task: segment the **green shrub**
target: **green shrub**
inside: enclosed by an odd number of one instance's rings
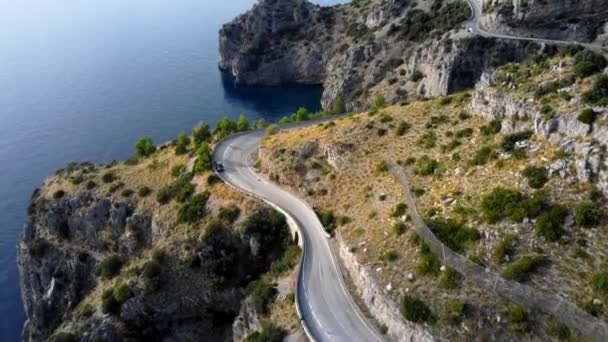
[[[266,136],[270,136],[275,134],[279,132],[279,126],[275,124],[272,124],[267,127],[265,132]]]
[[[487,136],[491,136],[500,133],[502,127],[502,123],[500,119],[496,119],[491,121],[488,125],[484,126],[481,127],[480,131],[482,135]]]
[[[404,233],[406,229],[406,225],[402,222],[397,222],[393,224],[392,229],[393,233],[398,236],[403,234]]]
[[[432,159],[426,155],[425,155],[421,157],[416,161],[415,172],[415,173],[422,176],[426,176],[434,174],[435,172],[439,167],[439,162],[433,159]]]
[[[387,172],[388,170],[388,164],[386,160],[381,160],[376,166],[376,172],[382,173],[383,172]]]
[[[423,188],[417,187],[412,187],[411,190],[414,196],[419,197],[423,196],[426,192],[427,191]]]
[[[80,305],[79,305],[77,310],[76,312],[76,316],[77,320],[83,320],[92,316],[95,312],[96,311],[94,306],[88,303]]]
[[[596,114],[595,113],[593,109],[589,108],[586,109],[582,111],[581,111],[577,118],[580,122],[590,125],[594,122]]]
[[[121,192],[121,196],[127,198],[132,196],[134,192],[132,189],[125,189]]]
[[[513,251],[514,253],[514,248],[513,244],[515,240],[515,235],[510,233],[505,235],[501,241],[496,246],[493,254],[493,258],[496,263],[503,263],[505,256],[512,257]]]
[[[587,227],[591,227],[597,225],[601,222],[602,218],[602,211],[597,205],[592,202],[585,201],[577,204],[574,209],[575,222],[580,226]]]
[[[603,74],[603,75],[598,76],[595,80],[593,87],[589,90],[582,94],[582,99],[587,103],[596,105],[601,106],[608,106],[608,75]]]
[[[201,122],[194,127],[192,131],[192,138],[194,146],[197,147],[204,142],[206,142],[210,140],[211,136],[211,132],[209,127],[210,126],[206,124]]]
[[[441,287],[445,289],[453,289],[458,287],[458,283],[457,282],[458,278],[458,274],[454,269],[450,268],[446,268],[445,271],[443,271],[439,281],[440,288]]]
[[[452,219],[438,219],[429,221],[428,225],[435,235],[440,240],[448,247],[455,251],[459,252],[463,251],[468,242],[476,241],[480,239],[480,234],[477,229],[464,227],[459,223]]]
[[[346,108],[343,100],[341,96],[337,96],[334,101],[332,113],[335,114],[341,114],[346,112]]]
[[[547,199],[545,194],[541,192],[535,194],[530,198],[526,197],[518,191],[499,187],[490,192],[482,196],[481,207],[481,213],[483,218],[490,223],[495,223],[507,217],[514,221],[519,222],[525,218],[535,218],[547,209]]]
[[[263,321],[261,324],[261,330],[255,332],[251,334],[246,337],[245,342],[281,342],[287,333],[281,328],[277,326],[273,323],[269,321]]]
[[[136,142],[135,147],[135,151],[136,157],[140,158],[144,158],[149,156],[155,152],[156,148],[154,145],[153,141],[149,137],[143,136]]]
[[[450,104],[452,102],[453,98],[449,96],[444,96],[446,97],[441,97],[439,101],[439,104],[443,106]]]
[[[234,205],[232,205],[228,207],[221,207],[219,211],[218,217],[222,220],[228,223],[232,223],[237,220],[240,214],[240,208]]]
[[[592,287],[598,292],[604,295],[608,295],[608,273],[606,272],[601,272],[593,275],[592,280]]]
[[[33,257],[39,258],[43,256],[46,252],[50,246],[49,242],[43,239],[39,238],[37,238],[27,244],[28,249],[28,253]]]
[[[528,330],[528,314],[526,310],[522,307],[518,305],[512,305],[506,310],[505,315],[510,329],[514,330],[512,331],[524,332]]]
[[[567,215],[567,211],[564,207],[557,205],[553,205],[550,210],[539,215],[536,220],[536,230],[537,234],[544,237],[550,241],[558,241],[563,233],[562,226],[563,222]]]
[[[336,228],[336,217],[333,211],[328,209],[319,208],[315,208],[314,210],[324,228],[329,234],[333,234],[333,232]]]
[[[121,304],[125,302],[132,297],[133,297],[133,293],[131,289],[126,283],[122,282],[118,282],[115,287],[114,290],[113,295],[116,300],[119,304]]]
[[[397,252],[397,251],[390,249],[392,250],[388,250],[381,254],[379,258],[383,261],[394,261],[398,259],[399,255]]]
[[[225,137],[238,131],[237,123],[233,120],[227,117],[224,117],[224,118],[216,122],[216,127],[213,132],[214,137],[215,136],[216,140],[219,140]]]
[[[119,256],[115,255],[111,255],[103,260],[99,265],[100,274],[103,278],[110,279],[117,275],[122,267],[122,262]]]
[[[147,196],[151,193],[151,189],[150,188],[146,186],[142,186],[138,191],[138,195],[141,197],[145,197]]]
[[[110,183],[114,181],[115,179],[115,177],[113,173],[111,172],[107,172],[102,175],[102,181],[105,183]]]
[[[417,82],[423,79],[424,78],[424,74],[421,71],[417,70],[413,70],[415,71],[411,74],[410,79],[413,82]]]
[[[419,299],[409,295],[405,295],[401,298],[400,307],[400,311],[404,318],[409,321],[416,323],[422,323],[426,322],[431,319],[431,310],[424,302]]]
[[[178,221],[186,223],[194,223],[203,218],[206,214],[206,206],[209,195],[208,191],[203,193],[198,194],[191,198],[184,204],[179,208],[178,213]]]
[[[455,299],[449,303],[446,309],[446,320],[451,324],[457,324],[461,322],[465,315],[466,311],[466,306],[465,302],[459,299]]]
[[[177,202],[182,203],[189,199],[194,192],[195,186],[191,182],[191,175],[183,175],[172,183],[160,189],[157,194],[157,201],[161,204],[166,204],[174,198]]]
[[[525,255],[515,261],[508,266],[502,273],[503,277],[510,280],[514,280],[520,282],[526,280],[530,273],[534,271],[544,263],[546,259],[543,255]]]
[[[176,164],[171,167],[170,173],[172,177],[176,178],[180,176],[184,173],[185,169],[185,166],[182,164]]]
[[[396,129],[396,135],[398,136],[402,136],[406,133],[411,129],[411,125],[409,123],[402,121],[398,124],[398,125]]]
[[[472,162],[473,165],[484,165],[490,160],[496,159],[496,153],[493,148],[492,148],[488,146],[484,146],[476,152],[471,162]]]
[[[607,63],[605,59],[602,54],[596,53],[590,50],[585,49],[580,51],[574,55],[574,63],[573,71],[576,76],[582,78],[587,77],[595,73],[602,71],[606,67]]]
[[[545,324],[545,329],[548,334],[549,335],[561,341],[567,341],[571,339],[572,334],[570,330],[567,326],[552,319]]]
[[[385,99],[383,95],[377,95],[374,102],[374,106],[376,109],[380,109],[385,107],[386,103],[385,104]]]
[[[160,276],[161,272],[162,272],[162,268],[161,264],[157,261],[153,260],[149,260],[151,261],[148,261],[143,265],[142,274],[144,278],[151,279]]]
[[[212,185],[217,183],[221,180],[216,174],[212,173],[213,174],[209,174],[206,181],[207,185]]]
[[[275,294],[275,290],[270,283],[262,279],[250,283],[249,290],[252,305],[255,311],[261,314],[267,314],[269,309],[270,304]]]
[[[271,272],[274,274],[279,274],[291,269],[297,264],[300,258],[301,254],[301,250],[299,246],[295,245],[289,245],[285,250],[282,255],[280,259],[272,263],[271,268]]]
[[[186,131],[181,131],[183,132],[180,132],[175,142],[175,154],[178,155],[182,155],[188,152],[188,145],[190,144],[190,140],[187,135]]]
[[[55,199],[59,199],[65,196],[66,192],[62,190],[58,190],[54,192],[52,196]]]
[[[121,305],[115,298],[113,294],[113,289],[108,289],[102,293],[102,303],[101,308],[103,313],[114,315],[115,315],[119,314],[121,306]]]
[[[206,142],[202,142],[196,152],[196,156],[197,158],[194,165],[193,170],[196,173],[200,173],[206,171],[211,170],[212,164],[211,150],[209,146]]]
[[[85,186],[87,190],[91,190],[95,188],[97,185],[94,181],[90,180],[86,183],[86,185]]]
[[[249,122],[246,116],[244,115],[240,115],[238,120],[237,123],[237,131],[241,132],[249,129]]]
[[[531,188],[538,189],[542,188],[546,184],[548,180],[548,173],[546,168],[544,167],[529,166],[523,171],[523,175],[527,178],[528,184]]]
[[[430,252],[426,253],[423,252],[421,259],[416,265],[416,270],[419,275],[435,275],[439,273],[441,265],[436,255]]]
[[[436,146],[437,135],[433,132],[431,131],[424,134],[416,141],[416,145],[422,147],[426,149],[430,149]]]
[[[404,216],[406,213],[408,208],[406,204],[402,202],[400,203],[398,203],[391,211],[391,217],[395,217],[395,218]]]

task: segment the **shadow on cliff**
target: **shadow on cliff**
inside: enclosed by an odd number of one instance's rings
[[[273,87],[265,86],[251,86],[237,85],[234,81],[233,76],[229,73],[221,71],[221,78],[224,91],[224,97],[228,103],[237,103],[250,110],[257,112],[264,113],[274,118],[279,118],[285,115],[293,113],[300,107],[306,107],[311,113],[321,109],[320,101],[323,90],[322,86],[290,84]],[[293,103],[297,104],[292,109]]]

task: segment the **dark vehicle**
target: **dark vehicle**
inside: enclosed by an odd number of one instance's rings
[[[216,164],[215,168],[217,172],[224,172],[225,169],[223,164],[221,163],[216,163]]]

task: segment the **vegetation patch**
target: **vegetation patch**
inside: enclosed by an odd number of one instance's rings
[[[546,259],[543,255],[524,255],[512,263],[504,270],[502,274],[504,278],[521,282],[527,279],[530,274],[543,264],[545,263]]]

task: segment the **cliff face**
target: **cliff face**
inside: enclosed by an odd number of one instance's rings
[[[606,42],[605,36],[608,13],[608,3],[601,0],[570,1],[565,0],[485,0],[484,5],[484,16],[481,25],[490,30],[516,33],[554,39]]]
[[[63,340],[94,341],[150,340],[209,341],[232,340],[232,325],[241,308],[248,284],[268,271],[270,264],[279,257],[291,240],[285,218],[260,202],[245,198],[220,184],[209,184],[185,173],[177,181],[169,176],[168,164],[184,165],[184,157],[173,156],[173,150],[159,151],[154,159],[140,161],[137,165],[120,165],[103,167],[86,164],[71,166],[48,179],[32,198],[22,239],[18,247],[18,262],[23,300],[27,317],[23,332],[23,341]],[[147,193],[162,193],[177,184],[184,191],[180,200],[167,202]],[[134,194],[130,189],[145,182],[147,191]],[[190,215],[199,216],[184,223],[185,207]],[[123,189],[120,194],[115,193],[117,188]]]
[[[470,16],[470,10],[464,1],[445,3],[441,1],[425,1],[418,3],[401,0],[388,0],[365,3],[360,2],[332,7],[319,7],[302,0],[277,1],[273,0],[261,0],[251,10],[225,25],[220,32],[220,67],[233,75],[237,83],[246,84],[271,85],[294,82],[324,84],[322,104],[325,109],[330,109],[339,95],[352,111],[369,107],[375,94],[383,94],[390,103],[396,103],[413,93],[422,96],[436,96],[456,92],[473,86],[483,71],[506,62],[517,61],[539,52],[543,48],[535,44],[485,39],[459,32],[460,24]]]

